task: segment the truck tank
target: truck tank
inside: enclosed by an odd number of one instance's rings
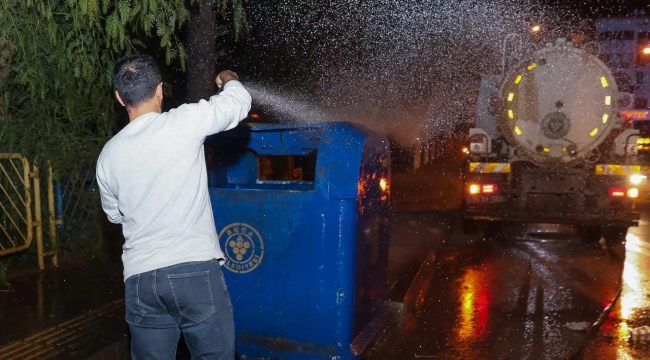
[[[619,89],[609,69],[593,53],[560,39],[554,44],[531,52],[504,75],[484,75],[477,99],[475,127],[470,128],[467,166],[465,171],[464,224],[481,226],[487,235],[505,224],[557,224],[568,225],[584,232],[585,239],[598,240],[602,233],[615,241],[623,240],[628,227],[638,225],[639,215],[634,209],[639,193],[638,184],[640,168],[636,163],[639,145],[639,130],[624,128],[619,115]]]
[[[499,132],[510,146],[512,159],[528,160],[539,165],[576,165],[591,157],[600,157],[599,146],[620,127],[618,111],[618,87],[608,67],[593,54],[561,39],[554,44],[533,52],[524,60],[510,69],[501,83],[499,94],[501,99],[496,99],[494,111]]]

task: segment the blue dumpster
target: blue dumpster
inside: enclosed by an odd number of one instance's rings
[[[330,123],[311,125],[248,125],[211,137],[206,142],[210,192],[216,227],[226,259],[224,271],[233,304],[236,330],[237,352],[244,358],[299,359],[356,359],[380,324],[387,294],[389,192],[390,188],[390,158],[388,141],[385,137],[349,123]]]

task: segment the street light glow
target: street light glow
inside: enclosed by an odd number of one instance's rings
[[[534,33],[537,33],[541,31],[541,26],[537,24],[535,24],[531,27],[531,31]]]
[[[650,55],[650,45],[646,46],[644,49],[643,47],[642,53],[646,55]]]

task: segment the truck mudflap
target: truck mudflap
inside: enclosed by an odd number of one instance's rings
[[[616,226],[635,227],[639,225],[640,214],[635,212],[617,212],[602,214],[549,214],[541,213],[511,212],[496,210],[465,209],[464,213],[465,220],[500,222],[514,222],[560,224],[587,226]]]

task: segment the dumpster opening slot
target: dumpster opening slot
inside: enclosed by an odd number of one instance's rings
[[[307,155],[258,155],[258,183],[293,182],[315,182],[317,151],[314,150]]]

